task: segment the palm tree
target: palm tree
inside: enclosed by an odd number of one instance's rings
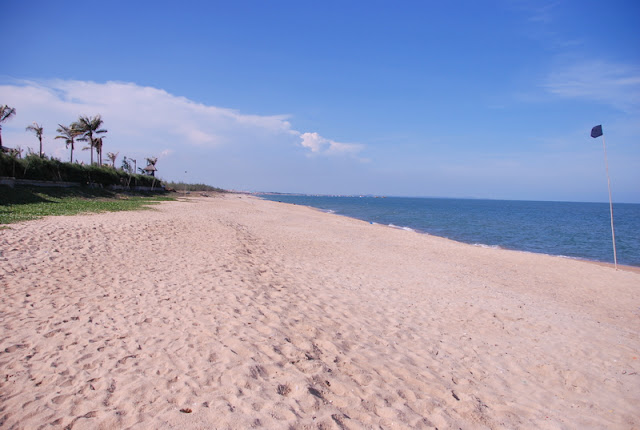
[[[43,153],[42,143],[43,127],[39,124],[37,122],[33,122],[33,124],[26,127],[26,131],[32,131],[37,137],[39,141],[40,145],[40,157],[42,158],[44,154]]]
[[[69,128],[58,123],[59,127],[56,131],[61,134],[57,136],[56,135],[55,139],[65,139],[65,144],[68,149],[71,145],[70,162],[73,163],[74,140],[82,133],[73,127],[73,123]]]
[[[100,166],[102,166],[103,162],[102,154],[103,142],[103,138],[105,137],[94,138],[94,146],[96,149],[96,155],[98,159],[97,161]]]
[[[4,152],[3,151],[2,140],[1,135],[2,127],[2,123],[9,119],[10,117],[14,116],[16,112],[15,108],[10,107],[7,105],[1,105],[0,108],[0,153]]]
[[[112,166],[115,170],[115,163],[116,159],[119,154],[119,152],[115,153],[111,152],[108,152],[107,155],[108,159],[112,162]]]
[[[93,149],[96,144],[96,139],[94,138],[94,134],[100,134],[107,133],[108,130],[100,129],[103,123],[100,114],[94,117],[80,116],[77,122],[73,123],[71,127],[78,130],[82,136],[78,141],[88,141],[90,146],[87,148],[91,150],[91,164],[93,164]],[[102,143],[100,140],[100,146]]]

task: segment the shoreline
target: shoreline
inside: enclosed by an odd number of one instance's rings
[[[371,428],[565,428],[626,429],[640,426],[640,325],[639,274],[590,263],[538,254],[477,247],[430,235],[415,234],[342,216],[334,217],[305,206],[282,204],[249,196],[223,195],[160,203],[147,211],[52,217],[13,225],[0,233],[0,274],[4,289],[0,325],[0,406],[6,427],[141,428]]]
[[[260,195],[252,196],[262,200],[288,205],[299,206],[306,207],[328,215],[334,215],[369,223],[373,225],[378,225],[398,230],[408,231],[418,234],[450,240],[457,243],[484,248],[526,253],[580,261],[605,267],[615,268],[615,263],[606,262],[577,257],[522,250],[478,243],[470,243],[457,240],[442,236],[435,235],[424,231],[420,231],[408,226],[399,226],[388,224],[384,224],[373,222],[343,214],[337,213],[332,210],[325,210],[312,206],[260,198]],[[635,266],[623,264],[618,264],[618,270],[622,270],[636,273],[640,273],[640,266]]]

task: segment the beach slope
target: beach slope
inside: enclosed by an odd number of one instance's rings
[[[412,428],[513,429],[631,429],[640,427],[640,274],[564,258],[478,247],[247,196],[227,195],[161,204],[148,211],[53,217],[14,225],[0,233],[0,428],[59,428],[88,429],[145,428],[216,429],[275,428],[310,429]]]

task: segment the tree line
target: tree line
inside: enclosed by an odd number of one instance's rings
[[[73,155],[76,142],[87,142],[88,146],[82,150],[90,150],[90,164],[94,166],[94,151],[95,149],[97,165],[103,166],[103,148],[105,135],[108,131],[102,128],[103,120],[99,114],[93,117],[80,115],[78,120],[67,126],[58,123],[56,139],[63,139],[68,150],[70,147],[70,163],[73,163]],[[7,105],[0,105],[0,153],[7,153],[18,158],[22,158],[22,148],[4,148],[2,141],[2,124],[16,115],[16,109]],[[34,122],[26,127],[25,131],[34,133],[39,142],[39,158],[45,158],[42,141],[44,129],[40,124]],[[146,168],[139,168],[140,173],[155,176],[157,157],[146,158],[147,164]],[[137,164],[136,160],[124,157],[121,169],[134,174]],[[111,163],[111,167],[115,169],[115,163],[119,153],[107,152],[107,158]],[[131,165],[133,161],[133,169]]]

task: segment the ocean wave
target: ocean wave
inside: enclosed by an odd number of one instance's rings
[[[413,232],[415,232],[415,230],[409,227],[404,226],[397,226],[393,224],[388,224],[389,227],[403,230]]]
[[[474,243],[471,245],[483,248],[492,249],[506,249],[498,245],[490,245],[479,243]]]

